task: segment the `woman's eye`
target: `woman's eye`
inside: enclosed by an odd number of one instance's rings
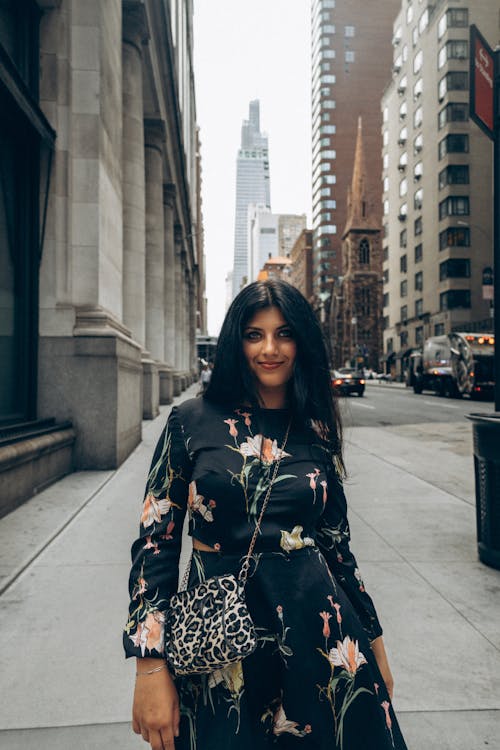
[[[260,335],[258,331],[248,331],[244,334],[244,338],[248,340],[253,341],[258,340],[258,339]]]
[[[293,338],[293,334],[291,330],[292,329],[282,329],[280,332],[280,337],[291,338]]]

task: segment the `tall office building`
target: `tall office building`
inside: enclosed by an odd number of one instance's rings
[[[268,141],[267,135],[260,132],[260,105],[258,100],[250,101],[249,118],[243,122],[241,134],[241,146],[238,152],[237,161],[235,229],[233,273],[233,298],[238,293],[248,277],[248,230],[247,226],[248,208],[250,204],[262,204],[270,210],[270,187]]]
[[[498,1],[446,0],[418,3],[405,0],[394,25],[393,46],[393,79],[383,96],[383,207],[385,228],[384,251],[384,351],[389,369],[402,376],[412,348],[421,346],[425,338],[458,330],[491,330],[489,288],[483,289],[483,276],[488,277],[492,268],[492,143],[469,118],[469,25],[475,22],[493,48],[498,40]]]
[[[381,207],[381,126],[380,99],[390,71],[392,25],[400,6],[400,0],[312,0],[312,112],[313,206],[313,292],[317,300],[325,301],[331,292],[333,279],[342,274],[342,235],[347,219],[347,193],[352,179],[358,117],[362,116],[366,159],[367,178],[375,183]]]
[[[267,206],[250,204],[248,208],[247,224],[248,236],[247,254],[248,258],[248,282],[255,281],[264,265],[270,258],[279,256],[285,258],[290,257],[292,250],[297,239],[306,226],[306,214],[273,214]]]

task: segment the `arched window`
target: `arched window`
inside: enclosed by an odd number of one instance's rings
[[[364,237],[359,244],[359,264],[369,264],[370,260],[370,246],[368,240]]]

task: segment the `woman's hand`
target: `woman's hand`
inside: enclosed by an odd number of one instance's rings
[[[179,723],[180,719],[178,695],[175,685],[167,668],[151,674],[141,674],[162,664],[158,659],[137,659],[137,676],[134,695],[132,728],[136,734],[141,734],[144,740],[150,743],[152,750],[172,750],[174,746],[174,737],[179,737]]]
[[[387,656],[384,644],[383,637],[380,636],[371,642],[371,647],[375,657],[377,664],[382,676],[391,700],[393,699],[394,683]]]

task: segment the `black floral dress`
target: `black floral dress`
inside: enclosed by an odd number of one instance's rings
[[[244,661],[204,676],[176,678],[181,708],[180,737],[175,741],[177,750],[252,750],[300,748],[307,750],[402,750],[406,747],[369,643],[383,633],[371,599],[366,591],[351,550],[345,496],[334,465],[321,440],[318,425],[302,428],[292,425],[254,552],[245,596],[260,638],[257,650]],[[189,584],[223,572],[238,572],[249,543],[290,418],[285,410],[226,409],[198,397],[173,408],[154,454],[143,503],[139,538],[133,543],[130,582],[131,605],[123,640],[127,656],[161,657],[164,652],[163,625],[171,594],[177,590],[183,519],[188,510],[190,534],[218,552],[194,551]]]

